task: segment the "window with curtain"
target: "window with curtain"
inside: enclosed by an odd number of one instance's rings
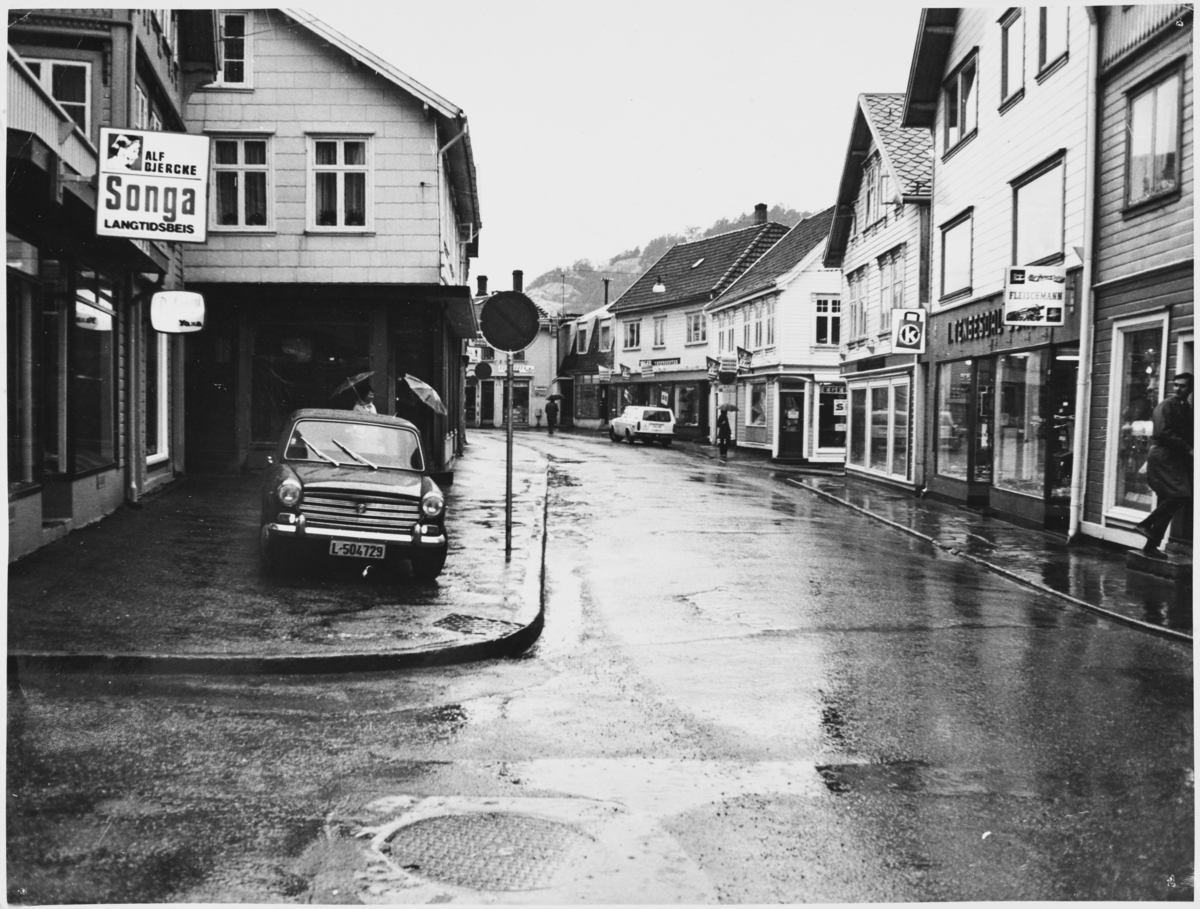
[[[1126,202],[1129,206],[1179,189],[1180,135],[1180,95],[1181,73],[1177,70],[1130,97],[1127,106],[1127,133],[1128,137]]]
[[[312,227],[319,229],[352,228],[368,227],[370,211],[369,149],[366,137],[349,138],[319,137],[311,140],[310,157],[312,176]]]
[[[269,222],[268,181],[268,137],[218,137],[213,140],[213,174],[216,190],[216,203],[213,209],[213,222],[215,227],[267,227]]]

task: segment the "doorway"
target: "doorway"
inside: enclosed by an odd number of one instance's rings
[[[779,458],[784,459],[795,460],[804,459],[805,447],[804,421],[805,392],[803,386],[780,388],[779,425],[780,439]]]
[[[481,385],[479,408],[481,425],[490,426],[495,426],[495,380],[484,380]]]

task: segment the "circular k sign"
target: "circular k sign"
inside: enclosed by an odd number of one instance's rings
[[[925,344],[924,336],[925,328],[924,311],[916,310],[908,310],[903,312],[899,321],[894,325],[893,350],[924,354]]]

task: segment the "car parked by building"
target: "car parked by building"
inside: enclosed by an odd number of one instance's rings
[[[407,420],[390,416],[342,410],[301,409],[289,417],[264,477],[261,506],[260,553],[268,571],[280,571],[292,556],[345,558],[383,565],[408,561],[416,578],[431,581],[441,573],[449,546],[445,526],[445,497],[430,475],[418,428]]]
[[[657,442],[665,448],[670,446],[674,440],[675,420],[672,411],[666,408],[631,405],[626,407],[622,413],[611,421],[609,432],[610,439],[615,442],[625,439],[631,443],[639,440],[646,443]]]

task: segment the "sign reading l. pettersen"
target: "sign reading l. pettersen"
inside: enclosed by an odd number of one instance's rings
[[[99,203],[97,207],[97,235],[104,236],[196,243],[206,243],[209,137],[129,129],[102,128],[99,174]]]
[[[1064,326],[1066,274],[1064,267],[1010,267],[1006,269],[1004,300],[1004,325],[1029,325]]]

